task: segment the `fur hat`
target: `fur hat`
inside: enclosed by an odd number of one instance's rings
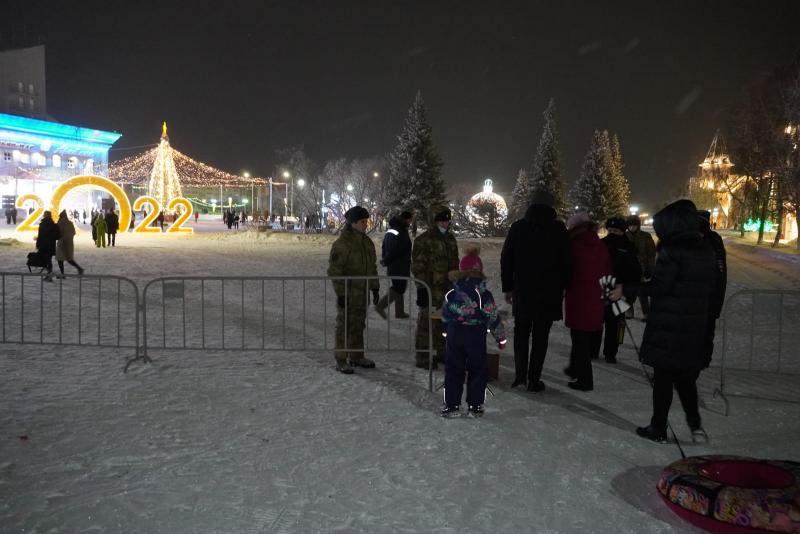
[[[368,219],[370,216],[369,212],[364,208],[360,206],[355,206],[349,209],[345,214],[345,219],[347,223],[352,224],[364,219]]]
[[[444,208],[436,211],[434,215],[434,222],[438,222],[449,221],[451,220],[452,216],[451,212],[449,208],[444,207]]]
[[[459,264],[459,271],[476,271],[483,272],[483,266],[482,261],[479,255],[480,253],[480,246],[476,244],[470,244],[465,247],[465,255],[461,260]]]
[[[576,227],[583,224],[588,223],[592,223],[592,220],[588,212],[584,211],[578,211],[570,216],[567,221],[566,225],[568,230],[571,230]]]

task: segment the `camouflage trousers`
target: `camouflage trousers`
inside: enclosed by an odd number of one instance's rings
[[[367,309],[364,302],[359,302],[355,303],[351,301],[347,306],[347,313],[345,313],[345,308],[337,306],[337,312],[335,330],[335,357],[337,361],[344,361],[348,359],[356,359],[364,357],[364,340],[363,335],[366,324]]]
[[[428,349],[429,345],[429,317],[433,310],[439,309],[441,307],[420,307],[417,322],[415,345],[417,350],[415,359],[417,363],[423,363],[427,366],[429,359]],[[444,361],[445,347],[445,340],[443,336],[442,323],[440,319],[431,319],[430,323],[433,329],[433,349],[435,350],[434,361]]]

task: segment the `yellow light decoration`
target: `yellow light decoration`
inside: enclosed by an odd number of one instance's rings
[[[269,180],[252,176],[246,177],[225,172],[204,163],[194,160],[171,147],[166,134],[166,123],[162,127],[162,140],[167,139],[166,146],[159,145],[140,154],[109,163],[108,177],[119,183],[138,185],[147,185],[150,180],[159,155],[159,151],[168,152],[174,164],[175,170],[183,187],[238,187],[265,186],[269,184]],[[272,185],[279,185],[276,181]]]
[[[148,196],[140,196],[134,201],[133,210],[141,210],[145,205],[149,205],[151,209],[150,213],[133,230],[134,233],[161,233],[161,228],[156,226],[150,226],[152,222],[156,219],[161,210],[161,206],[156,199]]]
[[[44,213],[44,203],[38,195],[32,193],[28,193],[17,198],[16,203],[16,208],[23,208],[26,201],[33,201],[36,203],[36,207],[30,215],[17,226],[16,231],[34,231],[38,232],[39,224],[32,224]]]
[[[108,179],[100,176],[92,175],[80,175],[71,178],[60,184],[53,194],[51,201],[51,213],[58,213],[60,204],[64,197],[73,189],[82,186],[90,186],[104,190],[110,194],[119,206],[119,228],[126,229],[129,227],[131,219],[131,206],[127,196],[120,186]]]
[[[154,164],[150,174],[150,178],[148,184],[148,196],[156,199],[161,206],[166,205],[171,199],[175,198],[182,197],[181,183],[173,160],[168,138],[166,136],[166,128],[165,128],[157,150]]]
[[[193,228],[189,227],[182,227],[182,224],[190,217],[193,212],[192,204],[185,198],[180,197],[172,199],[167,207],[168,211],[177,211],[177,207],[181,206],[184,208],[182,213],[166,231],[169,233],[193,233]]]

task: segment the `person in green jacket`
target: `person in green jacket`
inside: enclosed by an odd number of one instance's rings
[[[96,232],[96,239],[95,243],[98,248],[102,246],[104,249],[106,246],[106,237],[107,227],[106,222],[104,216],[102,212],[100,212],[95,220],[94,225]]]
[[[353,367],[374,368],[376,363],[364,356],[364,345],[363,334],[366,322],[368,290],[372,292],[372,303],[376,304],[379,299],[379,282],[377,278],[376,253],[374,243],[366,234],[369,213],[364,207],[356,206],[345,212],[346,223],[340,235],[333,244],[331,249],[327,274],[332,277],[347,276],[371,276],[376,278],[357,280],[336,280],[332,282],[337,298],[337,311],[335,335],[336,344],[335,357],[337,371],[346,374],[353,374]]]
[[[429,319],[431,312],[441,309],[445,295],[453,286],[447,275],[451,271],[457,271],[459,267],[459,255],[457,241],[449,229],[452,216],[451,212],[446,206],[434,206],[430,209],[428,230],[415,239],[412,250],[412,263],[411,270],[414,277],[424,282],[430,287],[431,299],[429,303],[427,290],[420,286],[417,291],[417,305],[419,309],[416,336],[416,366],[427,369],[429,357],[428,351],[429,328]],[[440,321],[434,321],[433,343],[436,353],[434,368],[438,367],[436,361],[444,362],[445,345]]]
[[[656,246],[652,236],[648,232],[641,230],[641,223],[638,216],[633,215],[628,218],[627,224],[628,228],[626,234],[635,246],[642,273],[642,280],[647,281],[651,278],[655,268],[656,256]],[[646,320],[649,313],[650,307],[649,297],[645,295],[639,295],[639,299],[643,315],[643,320]],[[633,305],[629,311],[629,317],[633,318]]]

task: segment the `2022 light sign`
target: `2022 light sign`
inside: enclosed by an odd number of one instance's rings
[[[53,194],[50,203],[50,210],[55,219],[60,211],[60,205],[66,195],[75,188],[88,186],[106,191],[113,197],[119,207],[119,227],[124,230],[130,226],[131,216],[131,205],[126,194],[120,186],[106,178],[93,175],[82,175],[73,177],[60,184]],[[136,233],[163,233],[160,227],[150,226],[162,211],[162,206],[155,198],[147,196],[141,196],[134,201],[133,210],[140,210],[146,205],[150,205],[150,211],[144,219],[132,230]],[[170,200],[167,207],[169,211],[176,211],[179,207],[183,208],[179,216],[165,233],[192,233],[194,229],[181,226],[193,213],[192,204],[186,198],[178,197]],[[34,211],[23,221],[17,226],[16,231],[38,231],[38,225],[33,223],[43,214],[45,204],[41,198],[34,194],[26,194],[19,197],[16,202],[17,208],[22,208],[26,202],[33,201],[36,205]]]

